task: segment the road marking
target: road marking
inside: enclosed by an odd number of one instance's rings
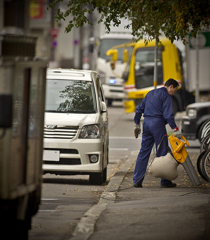
[[[128,151],[128,148],[109,148],[109,150],[113,150],[116,151],[114,150],[118,151],[122,151],[120,150],[124,151]]]
[[[60,199],[57,198],[41,198],[41,202],[42,202],[41,205],[43,205],[43,206],[47,204],[49,204],[45,202],[43,203],[42,201],[56,201]],[[38,211],[38,212],[45,213],[55,212],[55,209],[52,210],[52,209],[47,210],[41,209],[39,210]]]
[[[46,213],[50,212],[54,212],[56,210],[38,210],[38,212],[42,212],[42,213],[46,212]]]
[[[115,136],[117,137],[112,136],[114,137],[109,137],[109,139],[130,139],[135,140],[135,137],[119,137]]]
[[[41,198],[41,200],[46,201],[56,201],[60,199],[55,198]]]

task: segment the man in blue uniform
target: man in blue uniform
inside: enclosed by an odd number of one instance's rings
[[[167,154],[168,143],[168,139],[165,135],[167,134],[165,126],[168,123],[173,130],[176,137],[181,138],[181,134],[175,122],[173,114],[172,97],[177,90],[179,85],[177,81],[171,78],[166,81],[165,86],[161,88],[155,89],[147,93],[141,104],[137,107],[134,119],[134,134],[136,138],[137,138],[141,131],[140,126],[140,120],[143,113],[144,113],[142,140],[141,148],[137,158],[133,179],[134,187],[142,187],[142,184],[146,170],[151,151],[155,142],[156,147],[156,151],[159,144],[161,144],[157,152],[157,157],[164,156]],[[162,178],[161,181],[161,187],[168,187],[166,188],[176,187],[176,184],[166,179]]]

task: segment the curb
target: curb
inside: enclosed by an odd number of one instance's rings
[[[115,202],[116,198],[116,193],[118,190],[125,176],[130,169],[136,161],[136,157],[131,157],[127,159],[126,159],[119,169],[111,179],[107,186],[105,190],[102,194],[99,200],[98,204],[95,205],[88,210],[80,220],[80,221],[77,225],[73,233],[71,238],[68,240],[86,240],[94,233],[94,229],[96,221],[97,221],[104,210],[106,210],[108,204],[113,203]]]

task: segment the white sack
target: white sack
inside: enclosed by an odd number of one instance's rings
[[[178,174],[177,167],[179,163],[176,161],[170,153],[169,152],[166,156],[156,157],[153,161],[149,168],[149,171],[154,177],[159,178],[164,178],[168,180],[173,180],[177,178],[178,176]]]

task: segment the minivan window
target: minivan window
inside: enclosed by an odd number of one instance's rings
[[[75,113],[96,113],[96,105],[95,92],[94,87],[92,81],[72,80],[62,80],[48,79],[46,86],[46,93],[45,112],[52,112]]]

